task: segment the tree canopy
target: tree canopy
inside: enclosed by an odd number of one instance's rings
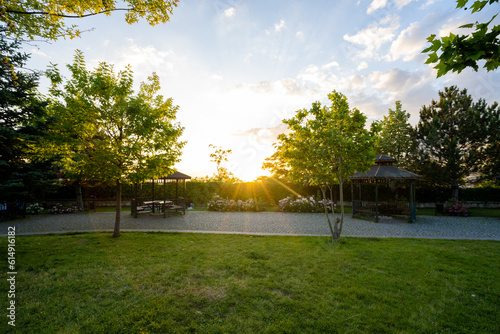
[[[222,162],[228,161],[228,156],[232,153],[232,149],[224,150],[220,147],[219,147],[212,144],[208,145],[214,150],[210,155],[210,161],[216,163],[217,174],[213,174],[216,181],[221,182],[228,181],[234,179],[234,176],[227,168],[222,166]]]
[[[64,83],[56,66],[47,72],[53,85],[50,91],[52,100],[50,109],[54,117],[58,117],[58,123],[53,129],[53,149],[63,157],[59,166],[69,175],[79,175],[88,180],[117,185],[117,212],[114,236],[119,236],[121,188],[122,183],[140,182],[146,179],[164,176],[172,171],[172,167],[179,159],[184,142],[178,141],[184,129],[175,122],[178,107],[174,106],[171,98],[165,100],[159,93],[160,85],[158,76],[153,73],[146,82],[141,83],[139,93],[133,94],[133,73],[129,66],[116,74],[112,65],[101,62],[95,70],[87,70],[83,54],[77,50],[73,63],[68,66],[72,77]]]
[[[388,155],[396,159],[399,166],[406,166],[409,157],[415,146],[414,129],[409,123],[410,114],[402,109],[401,101],[396,101],[395,105],[395,109],[389,109],[388,115],[383,117],[383,120],[377,121],[371,124],[371,129],[376,135],[378,153]]]
[[[490,30],[489,26],[498,14],[495,14],[489,22],[481,23],[470,23],[462,26],[459,28],[472,28],[476,29],[470,34],[464,35],[450,33],[449,36],[438,38],[433,34],[427,38],[427,41],[432,44],[421,52],[428,53],[428,58],[426,64],[438,63],[435,67],[438,71],[437,78],[451,71],[459,73],[466,68],[470,67],[477,71],[479,67],[477,63],[481,60],[485,61],[484,66],[488,71],[492,71],[500,66],[500,41],[499,37],[500,31],[500,25],[493,26]],[[476,0],[469,7],[473,13],[480,11],[487,5],[493,5],[500,0],[492,0],[482,1]],[[469,0],[457,0],[457,8],[463,8],[467,10],[466,6]]]
[[[23,68],[30,56],[18,51],[20,43],[7,41],[4,34],[0,33],[0,165],[0,202],[7,201],[31,201],[35,195],[40,196],[41,192],[46,191],[52,182],[51,178],[52,174],[48,165],[36,159],[30,147],[44,136],[48,121],[46,109],[47,101],[43,100],[37,91],[38,81],[38,74],[28,72]]]
[[[280,135],[276,147],[277,151],[267,162],[264,167],[275,171],[270,162],[279,162],[277,167],[281,172],[285,171],[291,180],[322,187],[323,203],[326,203],[326,196],[325,187],[336,183],[340,183],[341,217],[332,227],[325,205],[325,212],[332,235],[332,241],[338,241],[342,230],[344,210],[343,203],[343,181],[358,171],[366,171],[372,163],[375,155],[373,136],[365,129],[366,117],[358,109],[350,109],[346,97],[340,93],[335,91],[328,95],[331,106],[322,106],[320,102],[314,102],[311,108],[298,110],[293,118],[282,120],[288,127],[289,133]]]
[[[433,100],[429,106],[423,106],[420,112],[420,119],[418,126],[417,140],[420,158],[419,174],[423,175],[428,182],[434,185],[446,185],[452,188],[452,197],[458,198],[458,185],[463,183],[466,177],[475,172],[480,172],[484,165],[488,145],[494,145],[498,130],[498,103],[488,106],[485,101],[481,99],[475,103],[465,88],[460,91],[456,86],[452,86],[439,93],[439,100]]]
[[[53,1],[27,0],[23,1],[13,0],[2,0],[0,4],[0,21],[3,22],[9,35],[19,38],[26,37],[32,40],[38,37],[54,41],[60,37],[67,37],[72,38],[80,36],[80,30],[76,24],[67,25],[67,20],[87,17],[101,14],[106,15],[119,11],[125,12],[125,21],[129,24],[135,23],[144,18],[151,26],[168,21],[178,0],[123,0],[123,7],[118,7],[116,1],[90,0],[81,1],[77,0]]]

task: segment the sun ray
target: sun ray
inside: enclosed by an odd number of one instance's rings
[[[271,177],[269,179],[277,183],[295,195],[299,197],[303,196],[297,192],[289,187],[285,184],[279,180],[275,178]]]

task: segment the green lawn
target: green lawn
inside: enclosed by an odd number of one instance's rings
[[[156,233],[123,233],[119,239],[110,238],[110,233],[33,236],[18,236],[16,240],[16,333],[322,333],[500,333],[500,241],[463,241],[412,239],[379,239],[343,238],[340,245],[331,245],[326,237],[297,237]],[[6,238],[0,238],[0,245],[3,250],[0,270],[6,274]],[[7,280],[1,279],[0,289],[4,295],[8,289]],[[3,315],[0,332],[8,332],[7,321]],[[2,297],[0,307],[6,313],[7,299]]]

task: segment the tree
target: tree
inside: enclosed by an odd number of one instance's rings
[[[420,120],[418,124],[417,140],[420,158],[419,172],[430,183],[436,185],[446,185],[452,188],[452,198],[458,198],[458,187],[472,172],[479,172],[485,155],[486,143],[490,142],[492,114],[498,113],[497,104],[488,106],[484,100],[474,103],[472,97],[468,95],[466,89],[460,91],[456,86],[452,86],[439,93],[439,101],[432,100],[430,106],[423,106],[420,112]]]
[[[383,120],[372,123],[371,128],[372,132],[377,136],[377,145],[378,153],[389,155],[397,160],[399,166],[404,166],[408,165],[407,159],[410,158],[411,154],[415,147],[415,141],[414,130],[409,122],[410,114],[402,109],[402,105],[400,101],[396,101],[396,110],[389,109],[388,115],[384,116]]]
[[[328,95],[331,106],[322,106],[320,102],[313,103],[311,109],[298,110],[293,118],[283,120],[290,130],[289,134],[281,134],[278,138],[277,152],[279,156],[278,161],[287,165],[288,176],[291,180],[303,182],[320,187],[323,198],[324,209],[332,237],[332,242],[339,242],[344,220],[343,182],[357,171],[366,171],[373,162],[375,156],[373,136],[365,129],[366,116],[356,109],[350,109],[346,97],[342,94],[335,91]],[[341,218],[335,220],[333,228],[328,212],[327,205],[326,190],[328,186],[338,182],[340,186]]]
[[[39,194],[52,184],[52,174],[48,164],[36,160],[31,149],[45,133],[48,121],[46,110],[47,102],[42,99],[37,92],[39,74],[26,72],[23,68],[30,56],[19,52],[19,42],[7,42],[4,34],[0,32],[0,202],[12,203],[33,200],[35,193]]]
[[[478,70],[478,61],[483,60],[485,61],[484,67],[489,71],[495,70],[500,64],[500,42],[499,38],[500,30],[500,25],[496,25],[489,30],[488,26],[495,18],[499,14],[495,14],[489,22],[483,23],[470,23],[462,26],[459,28],[475,28],[473,33],[466,35],[456,35],[452,33],[448,36],[438,39],[434,33],[426,39],[432,45],[422,51],[422,53],[428,53],[428,58],[425,64],[438,63],[434,68],[438,70],[437,78],[451,71],[460,73],[464,68],[471,67],[476,71]],[[491,5],[498,2],[499,0],[480,1],[478,0],[473,2],[470,7],[473,13],[480,11],[488,4]],[[469,0],[457,0],[457,8],[463,8],[467,10],[466,6]],[[440,56],[436,53],[441,50]]]
[[[210,144],[209,147],[213,148],[214,151],[210,154],[211,161],[216,163],[217,173],[215,177],[218,182],[221,182],[229,180],[233,177],[233,174],[227,170],[227,168],[221,166],[222,162],[228,161],[228,157],[232,152],[232,150],[224,150],[220,147]]]
[[[28,0],[24,1],[12,0],[3,0],[0,4],[0,21],[4,23],[10,35],[18,38],[27,37],[32,40],[36,37],[52,40],[67,36],[71,38],[78,37],[81,33],[76,25],[67,26],[65,20],[69,19],[82,18],[101,14],[108,15],[117,11],[126,11],[125,19],[128,24],[136,23],[142,18],[146,19],[151,26],[168,21],[178,0],[124,0],[124,7],[117,7],[115,1],[99,0],[88,0],[82,1],[76,0],[52,1]]]
[[[83,54],[77,50],[73,64],[68,65],[72,77],[64,85],[58,70],[55,66],[47,72],[53,86],[50,91],[52,100],[51,111],[59,120],[53,131],[57,134],[53,145],[63,157],[60,165],[63,171],[71,175],[82,175],[85,179],[110,184],[116,184],[116,215],[114,237],[118,237],[120,233],[121,209],[121,187],[123,183],[141,182],[146,179],[164,176],[179,159],[184,142],[178,142],[184,128],[175,122],[178,107],[174,106],[171,98],[165,100],[162,95],[158,95],[160,85],[158,76],[154,73],[148,78],[148,82],[141,84],[138,94],[134,96],[133,85],[133,73],[129,66],[116,74],[112,66],[103,62],[93,71],[87,70]]]

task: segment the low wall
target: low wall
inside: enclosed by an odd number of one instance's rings
[[[51,200],[47,201],[47,206],[50,207],[55,205],[59,203],[63,205],[64,206],[76,206],[77,204],[76,200],[64,200],[60,199],[62,200]],[[112,200],[94,200],[96,207],[112,207],[116,206],[116,201]],[[122,206],[130,206],[132,201],[128,200],[122,200]],[[86,207],[89,207],[90,200],[85,200],[84,202]]]
[[[480,201],[464,201],[465,204],[471,208],[500,208],[500,202],[489,202],[485,203]],[[416,204],[417,208],[435,208],[435,203],[418,203]],[[352,207],[352,202],[346,201],[345,200],[344,205],[348,207]],[[337,206],[339,206],[341,202],[337,202]]]
[[[489,202],[485,203],[480,201],[464,201],[465,204],[472,208],[500,208],[500,202]],[[60,202],[63,206],[71,206],[77,204],[76,200],[52,200],[47,202],[47,206],[52,206]],[[116,201],[112,200],[94,200],[96,207],[109,207],[116,206]],[[435,203],[417,203],[417,208],[435,208]],[[129,200],[122,200],[122,206],[131,206],[131,201]],[[343,204],[347,207],[352,207],[352,202],[346,200]],[[86,207],[89,207],[90,200],[85,200]],[[337,208],[340,204],[340,202],[337,202]]]

